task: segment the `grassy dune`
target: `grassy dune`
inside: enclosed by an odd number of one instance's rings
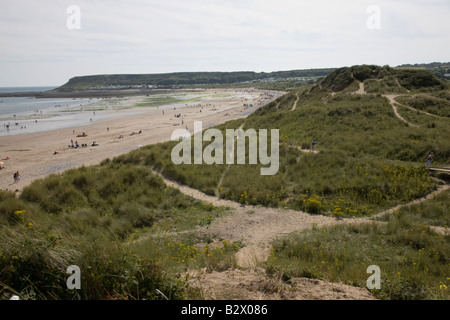
[[[117,158],[105,160],[101,165],[72,170],[37,181],[25,188],[20,196],[4,191],[0,193],[0,298],[7,299],[14,293],[25,299],[164,299],[160,292],[170,299],[201,299],[201,293],[189,287],[183,272],[189,269],[205,268],[209,271],[221,271],[236,265],[234,255],[240,244],[227,242],[223,239],[199,238],[192,229],[197,226],[204,226],[231,212],[228,208],[218,207],[193,199],[166,185],[152,170],[158,171],[167,177],[212,195],[242,203],[297,210],[338,217],[368,217],[383,210],[418,199],[437,189],[442,182],[425,169],[426,158],[431,151],[435,152],[436,165],[449,166],[450,160],[448,87],[425,71],[393,70],[388,67],[357,66],[337,70],[313,87],[294,90],[255,112],[245,120],[235,120],[216,127],[224,133],[226,129],[280,129],[280,168],[275,176],[260,176],[260,165],[175,165],[171,160],[171,152],[177,141],[143,147]],[[318,228],[285,236],[275,241],[270,258],[264,265],[269,274],[280,273],[285,281],[298,276],[323,279],[364,287],[368,265],[378,265],[382,271],[382,289],[373,291],[380,299],[448,299],[448,265],[450,254],[448,237],[434,232],[429,226],[449,227],[449,191],[414,206],[406,207],[384,217],[381,224],[369,223]],[[82,270],[82,290],[66,290],[66,267],[75,264]],[[396,118],[392,106],[384,94],[400,94],[398,112],[416,127],[410,126]],[[305,152],[313,138],[318,140],[318,153]],[[355,94],[362,82],[367,94]],[[410,110],[407,106],[436,115]]]
[[[181,194],[178,190],[167,187],[149,168],[118,160],[105,162],[101,165],[73,170],[38,181],[25,188],[19,199],[11,192],[0,191],[0,240],[2,244],[0,258],[0,296],[7,299],[12,293],[17,294],[23,299],[164,299],[156,293],[156,288],[172,299],[184,299],[186,292],[186,279],[179,278],[174,270],[179,270],[178,265],[194,257],[199,265],[214,268],[217,260],[223,260],[236,249],[232,244],[218,248],[190,251],[175,238],[166,238],[165,233],[176,230],[190,230],[193,226],[208,224],[214,218],[228,213],[227,208],[216,208]],[[82,290],[66,290],[66,267],[76,264],[82,271]],[[137,240],[143,232],[151,232],[155,236],[144,241],[145,245],[133,246],[129,244]]]
[[[450,136],[449,119],[437,118],[399,106],[399,112],[419,127],[412,127],[397,119],[388,99],[380,94],[356,95],[345,91],[348,87],[337,86],[341,91],[333,95],[325,86],[330,79],[325,78],[321,89],[312,88],[310,94],[306,89],[289,93],[256,112],[245,120],[244,130],[252,128],[280,129],[280,170],[275,176],[260,176],[259,171],[260,165],[237,165],[228,167],[224,165],[172,165],[169,153],[173,145],[156,145],[146,149],[152,156],[146,158],[147,163],[171,178],[209,194],[217,194],[223,198],[257,205],[289,207],[314,213],[331,214],[342,216],[364,216],[424,196],[437,188],[437,182],[430,177],[424,165],[429,152],[435,152],[435,163],[446,164],[450,163],[450,143],[444,137]],[[319,154],[303,153],[300,149],[309,149],[311,139],[317,139]],[[243,122],[239,121],[219,127],[224,137],[226,128],[237,129]],[[299,97],[296,109],[292,111],[292,105]],[[351,79],[349,87],[357,80]],[[335,88],[337,84],[333,83],[329,87]]]
[[[447,288],[450,284],[448,276],[448,260],[450,249],[448,245],[449,237],[437,234],[416,220],[404,219],[400,214],[384,225],[372,223],[315,228],[306,232],[290,235],[276,241],[266,266],[269,273],[281,273],[286,280],[293,277],[302,277],[323,279],[333,282],[339,282],[361,287],[366,287],[365,279],[369,277],[367,270],[369,266],[376,265],[381,269],[381,277],[380,289],[370,290],[380,299],[420,300],[425,299],[443,299],[448,300],[450,297]],[[419,216],[418,207],[407,210],[409,216]],[[434,205],[432,201],[424,206]]]

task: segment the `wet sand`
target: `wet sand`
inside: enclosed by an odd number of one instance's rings
[[[225,89],[210,89],[211,96],[203,98],[199,101],[180,104],[149,108],[135,108],[126,110],[126,116],[123,110],[105,111],[113,115],[118,114],[122,115],[98,120],[86,125],[63,129],[34,133],[0,137],[0,160],[5,169],[0,170],[0,189],[20,190],[36,179],[43,178],[53,173],[59,173],[72,168],[97,164],[108,158],[113,158],[142,146],[171,140],[173,130],[187,127],[192,134],[194,126],[194,121],[202,121],[203,129],[231,120],[245,117],[255,110],[282,95],[284,93],[248,89],[237,90]],[[78,141],[79,145],[87,144],[87,148],[68,148],[72,141]],[[21,179],[18,183],[14,183],[13,175],[17,170],[21,174]],[[245,109],[244,104],[253,104],[253,108]],[[87,133],[87,137],[76,137],[83,132]],[[91,146],[93,141],[97,142],[99,146]],[[174,114],[182,114],[178,119]],[[234,96],[220,96],[230,94]],[[270,93],[273,97],[268,99]],[[8,157],[10,160],[2,160]]]

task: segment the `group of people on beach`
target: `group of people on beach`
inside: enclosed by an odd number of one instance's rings
[[[0,162],[0,170],[6,169],[4,168],[6,167],[2,166],[3,162]],[[7,157],[1,160],[6,161],[10,159],[11,158]]]
[[[75,141],[75,144],[73,140],[71,140],[71,145],[68,146],[71,148],[77,148],[81,147],[79,146],[78,141]],[[84,144],[81,146],[84,147]]]
[[[78,143],[78,141],[73,142],[73,140],[71,140],[71,145],[70,143],[69,148],[79,148],[80,146]],[[94,142],[90,145],[93,146],[98,146],[98,143],[96,141],[92,141]],[[88,144],[81,144],[82,149],[83,148],[89,147],[88,146]]]
[[[140,131],[136,133],[134,130],[130,135],[131,136],[138,134],[141,134],[142,132],[142,130],[140,130]],[[123,135],[122,136],[123,138]]]
[[[8,124],[4,124],[4,126],[7,130],[8,132],[11,126],[11,124],[9,121]],[[16,122],[14,123],[17,128],[19,125],[19,124],[20,123]],[[26,129],[26,126],[21,126],[20,129]]]

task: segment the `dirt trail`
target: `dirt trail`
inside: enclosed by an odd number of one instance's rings
[[[364,94],[362,95],[366,94],[364,82],[360,82],[359,87],[359,89],[358,90],[353,93],[355,94]]]
[[[409,122],[401,116],[397,109],[396,104],[395,98],[399,96],[401,96],[397,94],[384,94],[383,97],[386,97],[389,101],[397,118],[406,123],[410,126],[415,127],[419,127]],[[365,87],[363,82],[359,81],[359,89],[351,94],[356,94],[367,95],[367,92],[365,91]],[[414,110],[416,109],[412,108],[410,108]]]
[[[198,227],[195,231],[204,236],[208,235],[235,242],[241,242],[246,246],[238,252],[236,257],[238,261],[239,266],[244,267],[254,266],[259,262],[264,261],[268,256],[271,244],[271,242],[281,235],[313,227],[315,225],[319,227],[327,225],[356,222],[358,220],[352,218],[338,219],[321,215],[315,215],[290,209],[272,208],[249,205],[244,206],[236,202],[219,198],[205,194],[197,190],[178,183],[165,178],[161,174],[157,173],[167,185],[179,189],[181,192],[194,198],[218,206],[227,206],[234,209],[234,213],[219,219],[214,220],[208,227]]]
[[[199,200],[211,203],[216,206],[229,206],[235,211],[231,214],[215,220],[207,227],[197,227],[194,231],[201,236],[210,236],[217,239],[225,239],[232,242],[240,242],[245,245],[236,253],[235,258],[239,269],[229,269],[225,271],[208,273],[204,270],[189,270],[191,286],[200,288],[205,299],[211,299],[268,300],[333,299],[372,300],[373,296],[368,290],[347,285],[306,278],[291,278],[291,284],[287,284],[280,280],[273,277],[268,277],[264,269],[260,268],[260,264],[268,259],[270,252],[271,242],[281,235],[301,230],[329,225],[355,222],[357,219],[339,219],[287,209],[271,208],[247,205],[243,206],[236,202],[217,198],[203,193],[197,190],[167,179],[157,173],[165,182],[169,186],[177,188],[182,192]]]
[[[414,127],[418,127],[418,126],[409,122],[400,115],[396,106],[396,102],[397,103],[394,99],[400,95],[394,95],[390,94],[392,95],[382,95],[388,99],[392,107],[397,118],[406,123],[410,126]]]
[[[440,116],[433,114],[430,113],[422,110],[417,109],[407,105],[401,104],[397,102],[400,105],[413,111],[428,115],[429,116],[436,117],[434,118],[449,119],[446,117]]]
[[[397,211],[401,208],[420,203],[435,197],[442,192],[449,189],[450,185],[441,185],[437,190],[426,196],[408,203],[402,204],[369,217],[359,218],[345,218],[339,219],[327,216],[310,214],[305,212],[290,209],[276,208],[248,205],[244,206],[236,202],[208,195],[198,190],[178,183],[168,179],[156,172],[154,172],[162,178],[167,185],[178,189],[183,193],[204,202],[211,203],[215,206],[224,206],[234,209],[234,213],[219,219],[214,220],[207,228],[200,227],[195,230],[203,235],[215,236],[219,238],[231,241],[240,241],[246,246],[237,253],[238,264],[242,267],[254,266],[258,262],[264,261],[268,256],[271,242],[281,235],[303,230],[311,228],[315,226],[319,227],[347,223],[351,223],[374,222],[374,219]]]
[[[226,175],[231,165],[232,164],[229,164],[222,174],[222,175],[220,179],[216,188],[216,195],[218,195],[219,190],[222,184],[222,182]],[[233,156],[235,151],[234,148],[235,145],[233,143],[232,149],[230,152],[229,156]],[[240,126],[238,129],[239,130],[243,130],[243,128],[245,124],[246,121],[244,121]],[[236,138],[239,139],[239,136]]]
[[[340,219],[319,215],[315,215],[290,209],[272,208],[248,205],[243,206],[238,203],[205,194],[195,189],[180,184],[165,178],[161,174],[157,173],[167,185],[177,188],[182,192],[199,200],[211,203],[216,206],[227,206],[234,209],[233,214],[214,220],[208,227],[197,227],[194,231],[201,236],[208,236],[233,242],[241,242],[244,246],[235,255],[236,262],[239,267],[246,270],[232,269],[221,272],[191,271],[191,285],[201,288],[206,299],[269,299],[273,300],[282,299],[375,299],[365,288],[357,288],[343,284],[331,283],[313,279],[299,278],[292,279],[292,285],[288,285],[279,280],[268,277],[263,269],[258,266],[268,259],[272,241],[282,235],[311,228],[341,224],[369,222],[378,223],[385,223],[372,220],[386,214],[390,214],[404,207],[419,203],[427,200],[450,188],[450,185],[441,185],[438,190],[424,197],[405,204],[400,205],[370,217],[362,218],[346,218]],[[447,228],[432,227],[436,232],[447,233]]]
[[[372,216],[371,218],[379,218],[387,214],[391,214],[395,212],[404,207],[407,207],[413,205],[418,204],[433,198],[444,191],[448,190],[450,187],[450,185],[446,184],[445,185],[441,185],[437,190],[431,193],[424,197],[417,199],[405,204],[402,204],[384,211]]]
[[[299,146],[296,146],[296,148],[303,152],[308,153],[318,153],[321,151],[317,150],[312,150],[311,148],[309,149],[303,149]]]
[[[301,97],[297,94],[296,93],[297,98],[294,103],[291,110],[292,111],[296,110],[297,104],[300,98]]]
[[[289,284],[274,276],[267,276],[263,270],[259,269],[248,269],[244,270],[236,269],[229,269],[225,271],[208,273],[193,271],[189,272],[191,286],[199,288],[202,292],[205,299],[222,300],[375,300],[372,294],[365,289],[337,283],[331,283],[315,279],[303,278],[291,278]]]
[[[433,171],[448,172],[450,173],[450,168],[429,168],[429,170]]]

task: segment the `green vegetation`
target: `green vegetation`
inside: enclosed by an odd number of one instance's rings
[[[321,83],[314,86],[312,91],[331,92],[343,92],[352,85],[359,82],[363,82],[367,86],[366,93],[405,93],[409,91],[420,92],[430,92],[444,90],[448,89],[448,85],[443,81],[437,78],[429,72],[425,70],[399,69],[392,68],[388,66],[381,67],[372,65],[364,65],[338,69],[325,78]],[[355,91],[353,86],[351,91]]]
[[[427,70],[437,77],[437,78],[445,80],[445,74],[449,74],[450,72],[450,62],[442,63],[436,62],[432,62],[434,63],[422,64],[406,64],[398,66],[397,68],[410,69],[416,69]]]
[[[103,161],[100,165],[72,170],[37,181],[25,188],[18,198],[13,192],[0,191],[0,297],[6,299],[16,293],[23,299],[163,299],[161,292],[170,299],[202,299],[202,293],[189,287],[185,273],[189,269],[223,270],[237,266],[233,256],[240,246],[225,239],[201,238],[194,231],[195,226],[208,226],[213,220],[230,213],[229,209],[198,201],[166,185],[154,171],[187,186],[244,204],[286,208],[337,217],[370,217],[389,208],[424,197],[439,187],[445,174],[433,174],[424,167],[428,153],[435,152],[435,165],[447,167],[450,162],[449,92],[447,84],[426,71],[373,66],[355,66],[335,70],[320,82],[308,87],[299,87],[256,111],[246,119],[235,120],[216,127],[225,135],[225,129],[279,129],[279,172],[272,176],[260,176],[261,165],[227,165],[175,165],[171,159],[171,151],[178,142],[161,143],[140,148],[120,157]],[[323,227],[283,236],[274,243],[271,255],[265,266],[268,274],[280,274],[285,281],[298,276],[323,279],[364,287],[369,264],[381,267],[381,290],[371,290],[380,299],[449,299],[448,263],[450,255],[449,239],[431,227],[448,228],[450,194],[448,190],[435,198],[405,207],[372,221]],[[66,267],[77,264],[82,270],[82,289],[71,291],[66,288]],[[397,110],[411,125],[397,118],[386,94],[397,94]],[[317,153],[308,152],[313,139],[318,140]],[[110,78],[92,78],[101,85]],[[86,84],[86,79],[77,79],[72,84]],[[357,93],[363,82],[366,94]],[[248,212],[257,214],[257,209]]]
[[[391,108],[382,94],[410,92],[397,101],[412,104],[415,98],[414,93],[428,92],[426,98],[435,97],[441,104],[439,111],[448,111],[448,104],[443,101],[448,94],[447,85],[423,71],[395,70],[385,67],[358,66],[339,70],[326,81],[314,86],[311,94],[303,93],[296,111],[288,112],[289,106],[282,108],[286,114],[271,115],[267,110],[262,110],[254,123],[266,125],[265,117],[277,120],[272,127],[280,126],[286,136],[287,143],[293,138],[307,147],[307,139],[318,138],[321,153],[308,156],[314,163],[316,177],[304,177],[310,187],[327,183],[327,192],[316,190],[297,197],[300,209],[313,213],[332,212],[337,217],[357,215],[361,210],[353,205],[363,201],[366,206],[375,210],[382,208],[387,201],[392,208],[395,199],[401,201],[416,198],[429,192],[433,182],[423,165],[427,153],[434,151],[441,166],[450,163],[450,146],[444,137],[450,136],[448,119],[438,118],[399,106],[399,112],[418,127],[410,127],[395,118]],[[448,261],[450,252],[448,237],[432,231],[428,225],[448,228],[450,192],[446,191],[435,198],[415,205],[404,207],[393,214],[381,217],[386,224],[372,222],[319,228],[315,226],[311,230],[286,236],[276,241],[266,266],[269,273],[282,273],[284,279],[301,276],[345,283],[364,288],[368,265],[378,265],[382,272],[381,290],[371,290],[379,299],[449,299]],[[355,89],[353,78],[364,82],[367,93],[377,92],[373,95],[350,95]],[[288,178],[302,169],[309,161],[301,161],[302,166],[289,166]],[[329,195],[338,192],[343,199],[329,207]],[[420,105],[427,111],[433,113],[428,103]],[[296,125],[289,123],[289,117],[295,118]],[[376,90],[369,81],[380,84]],[[340,89],[334,96],[328,93]],[[335,188],[337,180],[341,188]],[[321,160],[331,153],[330,158]],[[245,124],[251,125],[250,118]],[[349,190],[347,195],[343,190]]]
[[[0,296],[4,299],[16,293],[23,299],[163,299],[156,289],[171,299],[181,299],[198,295],[188,289],[186,279],[180,278],[175,271],[194,263],[212,270],[224,268],[224,261],[229,261],[228,267],[233,263],[232,254],[236,249],[236,245],[224,242],[219,248],[205,245],[199,249],[194,249],[192,241],[203,242],[204,239],[190,239],[192,245],[188,247],[175,238],[167,238],[165,234],[172,231],[189,230],[196,225],[208,224],[215,218],[228,213],[227,208],[217,208],[185,196],[175,189],[168,187],[146,167],[136,165],[128,159],[105,161],[102,165],[72,170],[40,180],[25,188],[18,199],[12,192],[0,191],[0,240],[2,244],[0,251]],[[66,286],[66,267],[76,264],[82,271],[82,290],[68,290]],[[147,238],[138,240],[145,233]],[[130,245],[139,240],[139,245]]]
[[[394,87],[407,90],[398,84],[397,77],[398,71],[387,67],[359,66],[336,71],[319,84],[312,87],[310,91],[302,89],[287,94],[257,111],[245,120],[244,130],[251,128],[280,129],[280,171],[274,176],[260,176],[259,171],[261,165],[182,165],[176,166],[171,161],[170,152],[175,143],[148,147],[140,152],[148,152],[151,156],[142,155],[146,162],[170,178],[210,194],[217,194],[221,197],[240,202],[245,191],[246,204],[288,207],[313,213],[343,216],[362,216],[378,212],[392,206],[419,198],[437,188],[437,182],[430,178],[424,164],[428,155],[432,150],[436,155],[436,162],[444,164],[450,162],[450,144],[444,137],[450,135],[448,119],[438,119],[406,109],[398,109],[402,114],[413,113],[414,121],[420,127],[410,127],[395,117],[392,107],[387,99],[380,94],[356,95],[352,94],[360,86],[351,86],[354,81],[366,81],[368,77],[383,75],[383,79],[393,77],[395,81],[389,82]],[[310,148],[311,139],[317,139],[320,153],[314,154],[298,150]],[[216,127],[224,133],[227,128],[237,129],[244,121],[240,120]],[[422,70],[410,79],[423,79]],[[292,110],[292,104],[299,98],[296,110]],[[337,88],[342,90],[332,95],[328,93]],[[295,147],[289,146],[293,140]],[[387,93],[393,92],[388,88]]]
[[[293,277],[303,277],[321,279],[333,282],[340,282],[359,287],[366,287],[367,271],[368,266],[373,265],[380,267],[381,273],[381,280],[380,289],[370,290],[378,299],[406,300],[441,299],[448,300],[450,297],[447,288],[450,284],[450,279],[448,275],[448,260],[450,256],[449,236],[444,236],[431,231],[428,227],[415,222],[408,222],[400,217],[396,217],[386,224],[366,223],[325,227],[314,227],[310,230],[281,238],[276,241],[266,266],[269,273],[281,273],[286,281]],[[418,215],[417,211],[411,210],[410,215]]]
[[[450,96],[448,95],[445,96],[441,95],[429,95],[420,94],[412,96],[400,96],[395,99],[401,104],[409,106],[421,111],[424,111],[435,115],[441,117],[450,117]]]
[[[55,90],[59,91],[84,90],[99,88],[119,89],[135,87],[136,88],[142,88],[150,86],[157,87],[189,86],[198,85],[212,85],[215,87],[222,85],[226,85],[235,84],[254,81],[258,82],[266,83],[272,79],[277,80],[281,80],[289,83],[291,78],[311,78],[322,77],[327,75],[335,69],[311,69],[309,70],[302,70],[282,71],[267,73],[263,72],[259,73],[251,72],[192,72],[159,74],[134,74],[112,75],[99,75],[75,77],[71,79],[65,84]]]
[[[404,207],[395,212],[393,215],[385,215],[380,219],[383,221],[394,221],[400,219],[409,223],[420,223],[424,225],[434,226],[446,228],[450,228],[450,217],[449,213],[450,195],[450,190],[447,190],[438,195],[432,200],[413,205],[409,207]]]
[[[201,100],[202,96],[195,97],[191,98],[186,98],[186,96],[182,95],[171,96],[163,95],[154,95],[156,96],[152,96],[148,97],[141,102],[135,105],[135,107],[155,107],[164,105],[168,104],[179,103],[184,103]]]

